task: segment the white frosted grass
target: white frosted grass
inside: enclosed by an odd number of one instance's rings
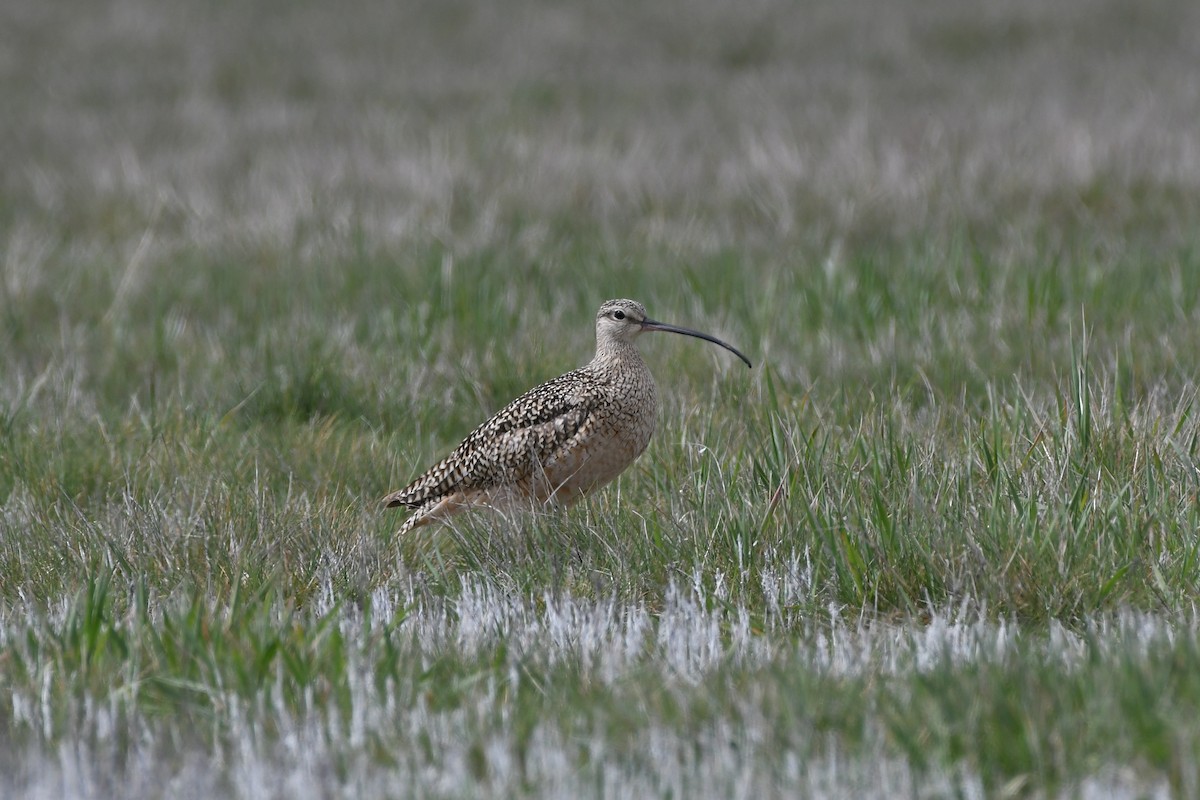
[[[747,798],[794,796],[817,798],[885,798],[904,796],[983,798],[988,796],[979,777],[965,768],[952,773],[931,767],[918,771],[907,762],[876,752],[846,754],[832,738],[812,757],[791,753],[765,753],[744,730],[722,723],[687,737],[652,725],[638,732],[619,755],[603,737],[568,741],[552,729],[540,725],[528,739],[524,769],[518,769],[511,744],[494,738],[481,747],[487,765],[482,775],[473,773],[475,731],[465,726],[434,731],[441,762],[418,764],[400,752],[394,765],[372,762],[360,751],[348,751],[317,729],[308,728],[287,747],[261,748],[249,736],[227,761],[194,751],[168,761],[159,758],[152,740],[139,739],[124,757],[126,768],[114,772],[110,747],[83,742],[65,743],[55,751],[30,754],[23,775],[0,776],[0,790],[12,800],[78,800],[119,796],[126,798],[283,798],[301,800],[336,797],[361,798],[525,795],[546,798],[644,798],[648,797]],[[1167,781],[1147,783],[1126,767],[1105,766],[1054,796],[1092,798],[1165,798],[1173,796]],[[588,767],[580,768],[577,760],[582,749],[591,757]],[[1015,790],[1034,788],[1018,779],[1009,785]]]
[[[551,666],[570,662],[606,684],[617,681],[632,668],[654,665],[668,678],[694,683],[724,665],[765,666],[781,658],[798,661],[798,666],[833,676],[849,677],[872,673],[898,674],[1005,657],[1021,635],[1016,622],[989,620],[966,603],[961,609],[943,609],[922,625],[846,619],[835,605],[817,619],[793,620],[789,628],[773,624],[769,615],[766,631],[755,631],[750,610],[719,595],[708,597],[697,580],[685,589],[671,582],[661,609],[653,612],[642,605],[580,599],[565,595],[544,595],[536,602],[527,601],[495,584],[469,578],[451,609],[441,604],[415,609],[405,623],[428,652],[451,647],[464,656],[473,656],[503,643],[513,663],[532,658]],[[1084,642],[1059,624],[1050,624],[1045,649],[1070,662],[1083,653]],[[765,572],[764,581],[793,585],[792,569],[800,560],[790,557],[781,576]],[[386,625],[387,614],[376,608],[375,622]],[[1156,632],[1152,625],[1145,630],[1148,637]]]
[[[512,713],[514,693],[552,691],[556,664],[582,671],[582,678],[612,685],[658,672],[656,692],[681,693],[726,668],[803,670],[838,677],[900,675],[970,663],[1003,663],[1019,641],[1046,662],[1068,667],[1085,655],[1088,636],[1104,657],[1139,660],[1164,643],[1197,636],[1198,620],[1182,621],[1136,611],[1092,619],[1079,634],[1052,623],[1048,630],[1025,631],[1015,622],[989,620],[971,605],[935,610],[926,622],[898,624],[847,617],[835,606],[815,618],[756,632],[749,611],[719,590],[708,594],[699,579],[670,586],[661,608],[560,595],[525,598],[477,577],[465,581],[457,598],[425,600],[412,585],[399,592],[376,589],[369,618],[350,605],[338,606],[329,585],[319,588],[317,606],[334,615],[347,637],[347,707],[318,700],[311,686],[296,707],[285,702],[279,675],[252,699],[209,686],[229,744],[217,753],[203,754],[185,741],[172,745],[153,734],[161,722],[147,718],[117,694],[98,701],[85,694],[67,716],[67,730],[53,730],[47,698],[16,690],[5,700],[15,726],[35,734],[17,762],[20,772],[0,777],[0,796],[18,798],[88,798],[109,796],[118,781],[124,797],[202,797],[309,797],[481,796],[532,788],[541,797],[609,796],[761,797],[794,790],[811,797],[884,797],[914,794],[985,796],[977,775],[921,770],[886,753],[877,722],[869,721],[865,749],[849,754],[798,719],[788,733],[804,750],[782,752],[769,715],[771,682],[756,681],[695,731],[664,726],[639,708],[624,709],[636,722],[625,741],[599,729],[564,731],[553,718],[538,724],[521,745]],[[435,707],[423,687],[392,676],[377,684],[371,642],[396,625],[397,659],[426,668],[433,659],[484,657],[503,643],[508,666],[465,679],[463,703]],[[1114,768],[1089,777],[1067,794],[1091,797],[1164,796],[1165,789]],[[13,643],[36,620],[11,606],[0,614],[0,639]],[[770,585],[804,587],[795,575],[804,558],[787,557]],[[49,692],[55,666],[42,662],[40,681]],[[372,742],[388,743],[388,760],[372,756]],[[45,624],[62,624],[57,612]]]
[[[469,658],[503,643],[513,663],[532,658],[551,666],[568,662],[605,683],[617,681],[631,668],[653,664],[670,677],[694,683],[724,664],[765,665],[782,656],[798,659],[804,667],[833,675],[850,676],[878,670],[893,673],[1004,655],[1017,633],[1015,625],[951,611],[934,615],[928,624],[918,627],[845,620],[836,608],[803,626],[799,644],[792,644],[787,631],[774,627],[766,634],[752,630],[750,610],[720,598],[709,598],[694,585],[683,590],[674,582],[667,588],[662,609],[653,612],[641,605],[544,595],[535,604],[493,584],[470,578],[450,608],[440,603],[415,609],[404,623],[428,653],[449,647]],[[374,621],[387,625],[386,606],[375,609]]]
[[[525,598],[493,582],[466,576],[457,597],[424,599],[410,583],[401,594],[379,587],[373,592],[369,622],[351,605],[341,606],[328,578],[319,584],[313,608],[318,615],[338,613],[337,625],[349,641],[365,640],[391,626],[411,637],[414,657],[429,658],[449,653],[469,660],[503,645],[513,671],[530,661],[549,668],[569,664],[604,684],[616,683],[632,670],[650,667],[661,671],[663,679],[695,683],[724,666],[758,667],[784,660],[806,670],[837,677],[922,672],[968,663],[1003,660],[1021,640],[1066,668],[1079,661],[1092,646],[1109,655],[1133,653],[1142,656],[1162,640],[1171,643],[1179,633],[1178,624],[1158,615],[1130,611],[1092,619],[1081,634],[1052,619],[1034,641],[1015,621],[990,619],[968,602],[932,613],[924,624],[899,624],[847,616],[833,604],[821,616],[801,618],[797,611],[780,612],[783,603],[798,600],[805,590],[801,557],[787,556],[778,570],[763,569],[762,583],[785,591],[768,598],[764,627],[756,629],[751,612],[720,589],[709,594],[697,574],[686,588],[672,581],[658,610],[640,604],[579,598],[564,594]],[[61,628],[73,602],[63,597],[38,614],[18,605],[1,610],[0,642],[17,641],[31,627]],[[14,704],[27,710],[30,699],[14,698]],[[1195,636],[1196,624],[1189,624],[1184,633]]]

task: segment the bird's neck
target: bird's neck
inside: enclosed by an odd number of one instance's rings
[[[615,369],[646,368],[637,348],[631,342],[616,340],[605,340],[598,342],[595,358],[592,363],[597,367],[603,369]]]

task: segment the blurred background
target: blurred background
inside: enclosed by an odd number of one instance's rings
[[[688,251],[783,245],[820,249],[962,227],[1015,248],[1030,233],[1141,236],[1166,244],[1192,235],[1200,170],[1199,8],[1189,0],[1014,2],[779,1],[592,4],[535,0],[479,2],[212,3],[68,0],[55,3],[8,2],[0,12],[0,69],[4,166],[0,212],[10,264],[23,245],[69,236],[80,250],[138,246],[142,232],[152,231],[152,249],[225,247],[392,248],[432,240],[456,249],[538,244],[571,233]]]

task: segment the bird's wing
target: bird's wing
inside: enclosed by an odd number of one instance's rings
[[[452,453],[425,472],[406,487],[385,497],[383,501],[387,507],[404,506],[416,509],[460,489],[485,489],[507,485],[527,477],[579,431],[596,408],[595,393],[581,390],[584,377],[576,371],[536,387],[517,398],[467,436]]]

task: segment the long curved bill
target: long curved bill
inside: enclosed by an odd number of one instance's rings
[[[683,327],[655,321],[647,318],[641,322],[641,330],[646,331],[662,331],[676,333],[701,339],[718,345],[734,354],[746,364],[748,368],[752,368],[752,364],[744,354],[729,344],[715,337],[698,331]]]

